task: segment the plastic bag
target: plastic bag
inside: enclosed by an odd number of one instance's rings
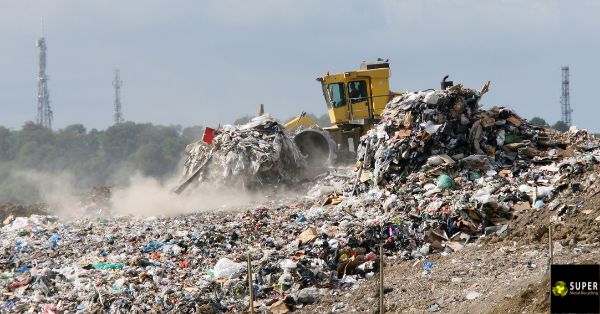
[[[445,189],[450,188],[454,188],[455,184],[454,180],[450,176],[446,174],[443,174],[437,177],[438,182],[437,186],[440,188]]]
[[[123,263],[113,263],[101,262],[97,262],[91,265],[95,269],[105,270],[108,269],[121,269],[125,266],[124,265]]]
[[[215,265],[213,269],[213,273],[216,278],[228,278],[246,268],[243,263],[237,263],[227,258],[221,258]]]

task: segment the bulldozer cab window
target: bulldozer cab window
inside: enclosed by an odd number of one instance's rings
[[[350,99],[350,103],[355,103],[362,102],[367,100],[367,86],[366,81],[362,80],[360,81],[353,81],[348,83],[348,94]]]
[[[326,97],[327,99],[328,105],[333,107],[336,108],[346,105],[345,95],[344,90],[344,84],[342,83],[332,83],[327,85],[327,93]]]

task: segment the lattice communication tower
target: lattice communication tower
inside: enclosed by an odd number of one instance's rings
[[[37,108],[36,123],[51,130],[52,128],[53,116],[53,112],[50,105],[49,95],[49,91],[47,83],[49,79],[46,73],[46,66],[47,62],[46,51],[47,50],[46,43],[43,32],[43,22],[42,22],[40,38],[37,40],[36,45],[39,49],[37,85]]]
[[[120,78],[120,73],[119,69],[116,69],[114,73],[113,85],[114,89],[114,123],[117,124],[122,123],[124,120],[122,112],[122,107],[120,93],[122,82]]]
[[[571,126],[572,122],[571,115],[573,111],[570,105],[570,98],[569,75],[569,66],[562,66],[562,89],[561,102],[562,120],[567,126]]]

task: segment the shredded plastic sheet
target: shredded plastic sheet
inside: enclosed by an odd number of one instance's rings
[[[200,141],[189,145],[187,149],[188,154],[184,170],[184,181],[194,176],[195,181],[203,181],[215,185],[234,183],[241,183],[246,186],[258,184],[259,185],[286,182],[295,182],[298,177],[298,173],[305,165],[305,159],[293,142],[284,131],[284,127],[266,114],[255,118],[246,124],[238,126],[230,125],[225,125],[214,138],[212,145]]]

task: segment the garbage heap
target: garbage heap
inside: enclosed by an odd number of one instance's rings
[[[180,192],[191,183],[195,181],[206,181],[215,186],[233,183],[248,186],[270,184],[295,181],[299,170],[304,167],[304,158],[293,142],[284,132],[284,127],[268,115],[263,115],[253,119],[246,124],[238,126],[232,125],[225,125],[218,132],[211,143],[200,141],[191,144],[185,149],[188,155],[184,166],[183,183],[175,190]]]
[[[514,160],[517,156],[516,150],[524,145],[509,146],[507,150],[500,149],[503,145],[515,143],[532,137],[532,130],[515,114],[506,108],[494,108],[488,111],[482,111],[479,107],[479,99],[487,90],[487,84],[481,92],[457,85],[444,90],[428,91],[415,93],[408,92],[395,97],[386,107],[382,115],[382,121],[362,138],[358,152],[359,160],[365,162],[364,168],[372,171],[372,181],[376,184],[398,183],[407,174],[420,168],[432,156],[441,156],[431,162],[436,165],[445,162],[452,162],[474,154],[481,156],[473,158],[485,159],[487,154],[499,160]]]
[[[500,233],[506,230],[515,212],[547,206],[552,210],[564,205],[555,200],[556,193],[580,189],[570,175],[587,171],[597,163],[598,141],[585,130],[572,129],[568,132],[562,133],[534,127],[507,108],[480,109],[479,100],[488,88],[488,84],[480,91],[457,85],[444,90],[404,93],[393,99],[385,108],[381,122],[361,139],[355,177],[349,186],[351,194],[380,201],[380,209],[388,213],[393,213],[402,223],[390,230],[390,234],[398,234],[405,240],[393,243],[408,258],[427,254],[431,251],[458,250],[467,242],[484,234]]]

